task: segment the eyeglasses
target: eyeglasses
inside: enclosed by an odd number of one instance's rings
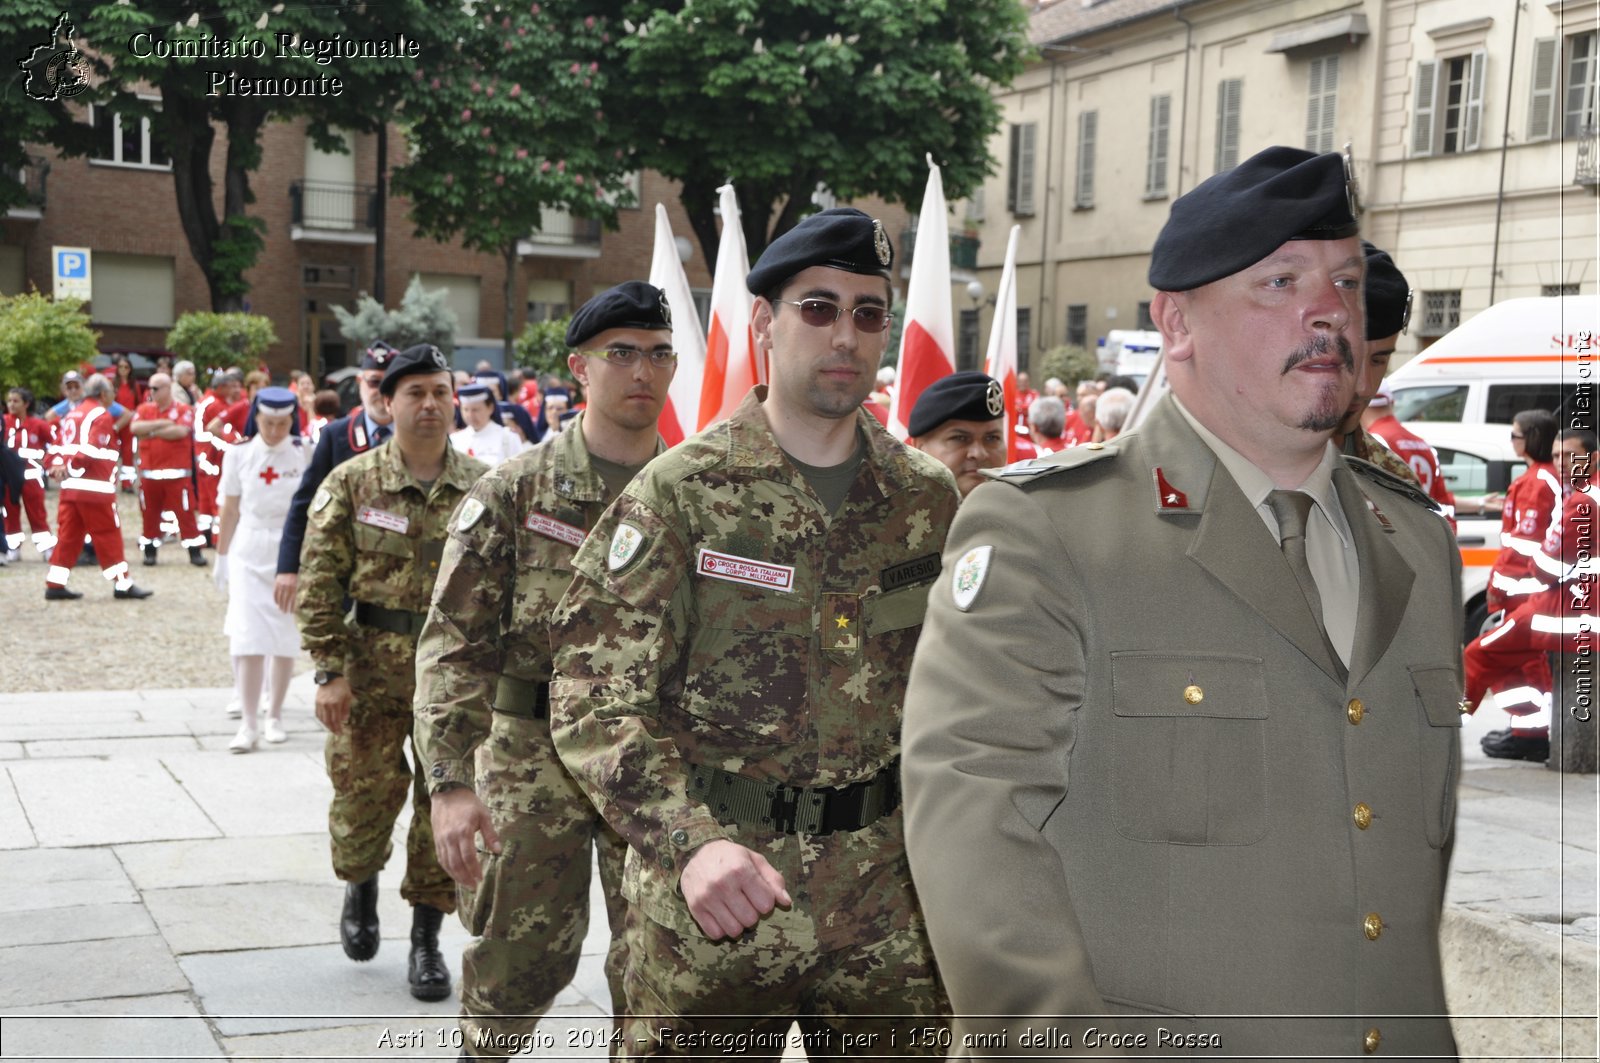
[[[668,369],[675,365],[678,359],[677,352],[669,348],[655,348],[647,352],[637,348],[620,346],[611,348],[591,350],[583,353],[602,357],[609,363],[620,368],[630,368],[637,365],[641,358],[647,358],[653,368]]]
[[[798,301],[788,300],[778,300],[778,302],[799,307],[801,320],[811,327],[825,328],[832,327],[845,311],[842,306],[827,300],[813,298]],[[868,304],[855,307],[849,311],[856,329],[864,333],[879,333],[888,327],[893,315],[883,306]]]
[[[1510,438],[1514,440],[1522,440],[1526,437],[1522,434],[1514,431],[1510,433]]]

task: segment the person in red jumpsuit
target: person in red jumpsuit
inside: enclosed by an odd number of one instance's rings
[[[1487,512],[1499,507],[1502,513],[1501,550],[1491,570],[1486,596],[1488,612],[1510,611],[1546,587],[1549,580],[1537,571],[1536,562],[1549,529],[1561,513],[1564,494],[1561,473],[1551,461],[1559,423],[1548,410],[1536,409],[1519,412],[1513,420],[1511,435],[1514,453],[1527,462],[1527,470],[1512,483],[1503,496],[1485,496],[1481,502]]]
[[[1386,387],[1381,387],[1362,416],[1362,427],[1381,440],[1397,455],[1410,466],[1422,488],[1437,503],[1454,530],[1455,524],[1455,500],[1444,479],[1437,455],[1427,442],[1404,427],[1394,415],[1392,396]]]
[[[1487,692],[1494,694],[1496,706],[1511,716],[1511,727],[1486,734],[1480,742],[1485,753],[1493,758],[1548,760],[1552,678],[1547,654],[1560,651],[1577,652],[1580,639],[1592,639],[1600,627],[1594,595],[1600,563],[1593,554],[1593,543],[1600,511],[1600,489],[1591,483],[1591,459],[1596,443],[1593,433],[1581,430],[1565,430],[1555,447],[1559,465],[1565,466],[1567,487],[1560,518],[1552,524],[1534,564],[1535,571],[1548,584],[1467,646],[1465,653],[1466,702],[1476,707]]]
[[[195,404],[195,427],[194,440],[196,469],[197,511],[196,522],[200,532],[210,538],[215,535],[219,510],[218,495],[223,451],[207,426],[237,400],[242,377],[235,372],[218,372],[213,378],[211,389],[202,394]]]
[[[33,413],[34,396],[25,387],[15,387],[7,394],[7,408],[4,418],[4,435],[7,445],[21,457],[25,465],[25,482],[20,506],[6,505],[4,525],[7,560],[17,560],[25,537],[22,528],[22,515],[26,513],[31,530],[34,547],[45,561],[49,561],[56,539],[49,526],[44,491],[44,465],[48,448],[55,435],[54,427]]]
[[[120,455],[118,430],[108,409],[113,395],[111,384],[103,377],[95,374],[83,385],[84,400],[59,421],[59,441],[48,462],[49,476],[60,484],[58,516],[59,540],[47,569],[45,600],[75,600],[83,595],[66,587],[73,567],[81,551],[85,534],[91,541],[104,576],[113,583],[116,599],[144,599],[154,593],[137,587],[131,579],[125,557],[116,497]]]
[[[174,513],[182,543],[188,550],[191,564],[204,567],[207,563],[202,550],[205,540],[196,523],[193,447],[195,408],[174,399],[172,378],[160,373],[151,376],[151,399],[138,407],[131,431],[140,441],[140,503],[144,517],[140,541],[145,565],[155,565],[162,537],[161,522],[164,511]]]

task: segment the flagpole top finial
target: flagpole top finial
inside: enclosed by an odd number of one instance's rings
[[[931,152],[925,153],[926,164],[931,168],[934,168],[936,164],[933,159]]]

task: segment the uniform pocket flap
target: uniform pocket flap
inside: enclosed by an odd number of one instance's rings
[[[1463,693],[1460,678],[1456,669],[1450,666],[1432,666],[1428,667],[1410,666],[1409,670],[1417,697],[1423,708],[1429,724],[1436,727],[1461,727]]]
[[[1118,716],[1247,719],[1268,718],[1262,659],[1245,655],[1181,653],[1166,651],[1113,651],[1112,656],[1113,712]]]
[[[411,539],[402,533],[393,532],[357,523],[355,527],[355,545],[359,551],[380,553],[400,557],[410,558],[416,555],[416,549]]]
[[[887,632],[919,625],[924,622],[931,583],[924,583],[920,585],[871,596],[863,601],[866,635],[871,637]]]

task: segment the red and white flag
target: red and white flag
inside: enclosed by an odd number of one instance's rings
[[[928,156],[930,172],[918,221],[895,386],[890,408],[889,427],[898,439],[905,439],[911,410],[924,388],[954,371],[954,337],[947,210],[940,171]]]
[[[664,204],[657,202],[655,240],[649,282],[665,292],[671,310],[673,345],[678,355],[678,365],[658,425],[660,433],[669,447],[696,432],[706,355],[706,340]]]
[[[707,332],[705,362],[696,429],[728,417],[764,375],[758,373],[751,327],[753,299],[745,284],[750,268],[734,187],[730,184],[719,188],[721,217],[723,225],[713,282],[710,323]]]
[[[987,351],[985,373],[1001,383],[1004,392],[1005,426],[1008,463],[1019,460],[1018,437],[1012,416],[1018,391],[1018,352],[1016,274],[1016,257],[1020,226],[1014,225],[1011,229],[1003,268],[996,296],[995,313]]]

